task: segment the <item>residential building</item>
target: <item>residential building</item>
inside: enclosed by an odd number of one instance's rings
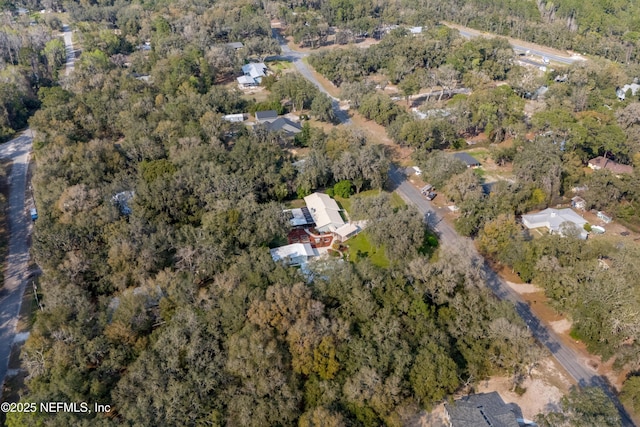
[[[237,78],[238,83],[241,88],[246,88],[258,86],[259,84],[255,79],[249,76],[241,76]]]
[[[519,427],[528,423],[522,417],[520,408],[514,404],[506,404],[497,392],[470,395],[457,399],[453,404],[445,403],[445,419],[449,427]]]
[[[240,86],[245,88],[250,87],[258,86],[261,82],[262,78],[266,76],[267,66],[263,63],[249,63],[242,67],[243,76],[238,77],[237,80]]]
[[[275,121],[278,117],[278,113],[274,110],[268,110],[264,111],[256,111],[255,114],[256,121],[259,123],[266,123]]]
[[[288,217],[290,225],[294,227],[310,225],[314,224],[313,218],[307,207],[303,207],[301,208],[296,208],[284,211],[285,215]]]
[[[343,242],[356,235],[361,231],[365,224],[353,223],[355,222],[349,222],[338,228],[333,232],[336,238],[341,242]]]
[[[453,156],[458,159],[464,162],[468,168],[475,168],[481,166],[481,163],[476,159],[467,153],[463,152],[459,152],[461,153],[455,153]]]
[[[238,50],[244,47],[243,43],[239,42],[229,42],[231,43],[226,43],[225,46],[231,48],[235,50]]]
[[[587,239],[587,233],[584,229],[584,225],[587,224],[587,221],[571,209],[567,208],[563,209],[558,209],[548,208],[537,213],[522,215],[522,224],[529,229],[543,228],[547,228],[551,234],[556,234],[564,235],[565,227],[573,227],[577,230],[579,239]]]
[[[221,118],[224,120],[230,122],[243,122],[245,119],[245,115],[241,113],[239,114],[233,114],[225,115]]]
[[[265,121],[265,125],[269,131],[274,132],[281,132],[290,137],[294,136],[302,131],[302,127],[297,123],[283,117],[280,117],[272,121]]]
[[[242,67],[242,71],[245,76],[249,76],[255,79],[260,84],[261,78],[266,76],[267,66],[263,63],[250,63],[246,64]]]
[[[571,207],[577,209],[582,210],[582,211],[586,210],[586,202],[583,198],[579,196],[576,196],[571,199]]]
[[[588,161],[588,167],[594,170],[606,169],[610,171],[617,176],[624,174],[633,174],[633,167],[628,165],[623,165],[616,162],[603,156],[599,156],[595,158]]]
[[[317,251],[315,251],[309,243],[295,243],[275,248],[270,250],[271,255],[274,262],[283,262],[290,266],[294,266],[301,265],[307,262],[310,258],[318,255]]]
[[[598,211],[597,213],[597,217],[604,222],[608,224],[612,222],[612,217],[601,211]]]
[[[636,95],[640,89],[640,84],[639,84],[635,82],[634,83],[625,85],[621,88],[617,89],[616,94],[618,97],[620,101],[621,101],[625,100],[627,91],[631,91],[632,96]]]
[[[314,193],[303,198],[313,218],[316,225],[316,229],[321,233],[332,232],[344,225],[345,223],[340,213],[341,210],[334,199],[323,193]]]

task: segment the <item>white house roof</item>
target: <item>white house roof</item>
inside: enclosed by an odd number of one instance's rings
[[[343,239],[347,238],[350,235],[354,233],[359,231],[360,229],[356,224],[352,223],[348,223],[338,228],[333,232]]]
[[[296,243],[275,248],[270,250],[272,258],[275,262],[288,259],[293,259],[301,257],[311,257],[317,255],[314,251],[312,247],[309,243]]]
[[[524,225],[529,229],[544,227],[548,228],[551,232],[561,232],[561,224],[568,222],[573,223],[578,229],[584,237],[586,237],[586,233],[583,228],[587,221],[571,209],[568,208],[558,209],[549,208],[537,213],[524,215],[522,217]]]
[[[237,78],[238,83],[245,85],[248,84],[256,84],[256,82],[254,78],[247,75],[245,75]]]
[[[314,219],[317,228],[320,229],[329,226],[329,228],[334,230],[345,224],[340,214],[340,209],[335,201],[325,193],[314,193],[304,198],[305,202]]]
[[[243,66],[242,69],[243,73],[255,79],[255,78],[262,77],[266,76],[265,71],[267,68],[264,63],[250,63]]]

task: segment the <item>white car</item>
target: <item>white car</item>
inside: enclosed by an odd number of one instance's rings
[[[416,166],[411,167],[414,169],[415,173],[415,175],[419,176],[422,175],[422,172],[420,168]]]

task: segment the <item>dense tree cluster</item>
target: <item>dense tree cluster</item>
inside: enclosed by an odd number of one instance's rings
[[[58,69],[65,61],[65,53],[64,44],[61,39],[55,37],[54,32],[60,29],[59,21],[50,18],[38,15],[38,21],[32,21],[30,17],[26,16],[17,17],[7,13],[5,8],[0,7],[0,143],[15,135],[15,131],[25,127],[29,117],[38,106],[38,100],[36,94],[39,87],[50,86],[57,78]]]
[[[385,151],[351,129],[337,129],[327,133],[307,125],[298,142],[310,147],[304,162],[296,162],[288,150],[269,136],[223,120],[221,115],[248,111],[253,105],[238,92],[214,84],[238,68],[237,56],[226,65],[199,43],[198,28],[133,5],[106,7],[76,4],[73,15],[91,21],[81,31],[86,47],[64,87],[41,88],[37,94],[42,107],[30,121],[36,130],[34,187],[40,215],[33,239],[33,253],[42,270],[43,309],[23,350],[23,362],[29,373],[27,400],[109,402],[115,409],[110,418],[94,414],[8,416],[9,425],[315,425],[319,420],[337,425],[401,425],[408,417],[468,384],[498,372],[520,377],[539,358],[532,339],[509,305],[497,302],[481,285],[481,269],[464,254],[442,253],[436,263],[420,254],[426,231],[419,215],[411,209],[393,209],[388,198],[360,198],[375,204],[368,210],[354,206],[354,212],[367,212],[371,235],[395,263],[383,270],[364,260],[357,263],[329,262],[310,282],[298,271],[273,262],[267,248],[280,244],[287,229],[280,202],[331,185],[359,190],[384,187],[389,166]],[[307,82],[293,73],[273,82],[271,103],[321,111]],[[122,32],[105,34],[102,20],[115,16]],[[240,21],[265,22],[252,6],[248,6]],[[221,12],[215,7],[202,9],[195,22]],[[135,48],[148,36],[153,50]],[[184,17],[202,6],[185,4]]]

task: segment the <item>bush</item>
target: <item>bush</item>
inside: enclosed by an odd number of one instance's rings
[[[590,232],[592,231],[592,227],[589,223],[585,223],[583,227],[585,231]]]
[[[335,195],[344,198],[349,198],[353,193],[353,186],[350,180],[343,180],[339,182],[333,187],[333,191]]]

